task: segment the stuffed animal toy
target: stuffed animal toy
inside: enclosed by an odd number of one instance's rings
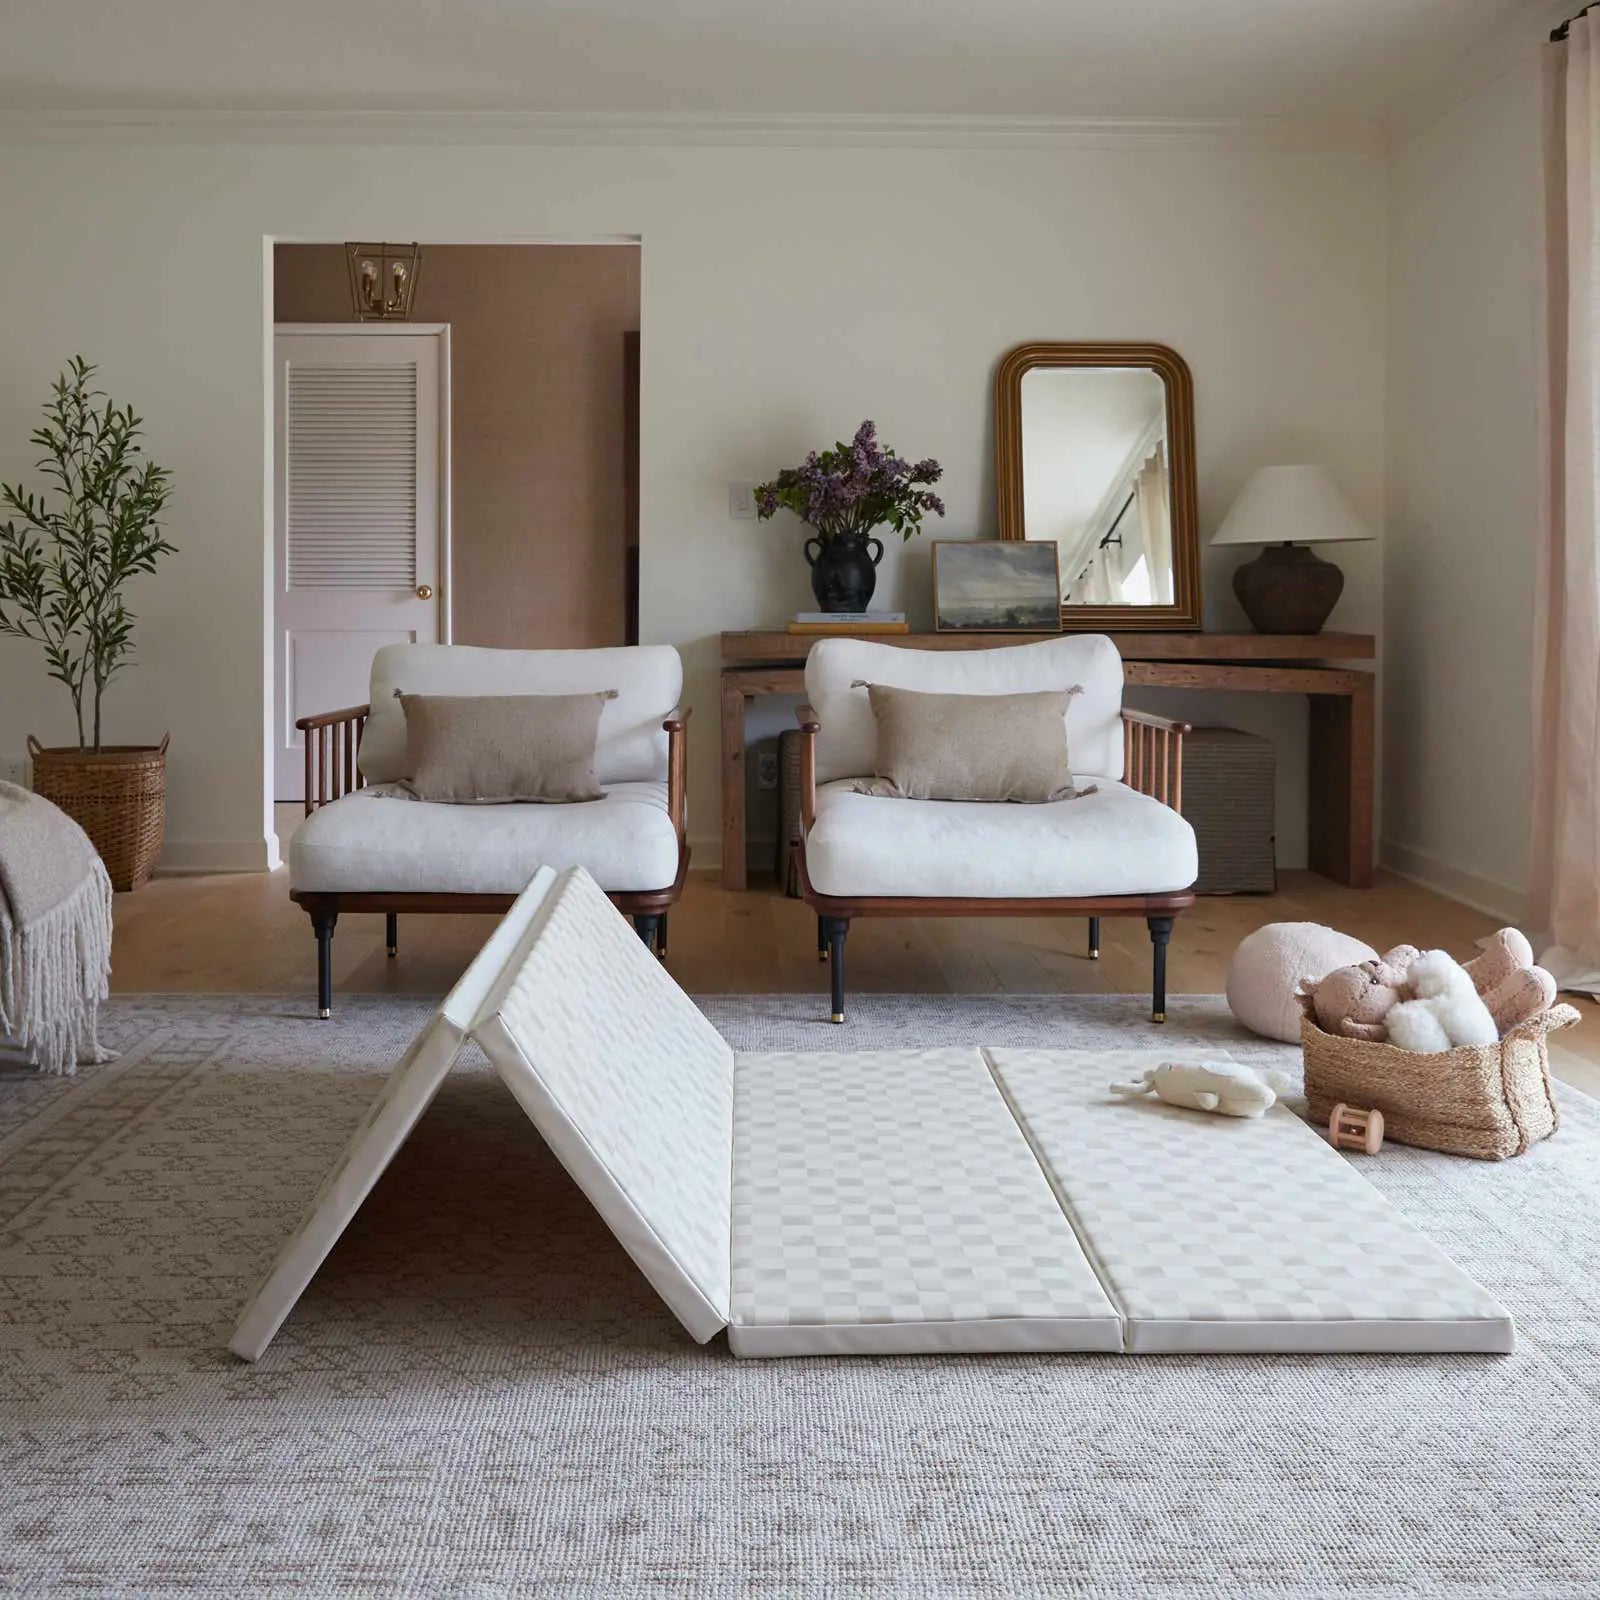
[[[1419,953],[1413,945],[1399,945],[1378,958],[1335,970],[1319,981],[1303,980],[1298,991],[1310,998],[1316,1022],[1323,1032],[1376,1042],[1386,1038],[1385,1018],[1401,997],[1410,966]]]
[[[1286,1074],[1274,1071],[1259,1071],[1228,1060],[1213,1060],[1195,1064],[1166,1062],[1147,1072],[1136,1082],[1110,1085],[1111,1093],[1134,1099],[1152,1092],[1164,1103],[1236,1117],[1257,1117],[1264,1113],[1291,1084]]]
[[[1475,988],[1471,974],[1442,950],[1430,950],[1416,957],[1407,975],[1407,989],[1412,996],[1391,1008],[1386,1021],[1389,1043],[1419,1053],[1439,1053],[1457,1046],[1496,1044],[1500,1035],[1493,1016]]]
[[[1549,972],[1534,964],[1533,949],[1524,935],[1514,928],[1503,928],[1489,939],[1480,955],[1464,965],[1478,994],[1482,997],[1502,1037],[1517,1026],[1548,1009],[1556,1001],[1557,982]]]

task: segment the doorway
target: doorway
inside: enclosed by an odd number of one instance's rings
[[[395,637],[429,638],[425,608],[432,604],[438,641],[515,648],[552,648],[620,644],[637,635],[630,613],[630,578],[637,547],[637,348],[640,280],[638,243],[430,245],[424,241],[409,322],[355,322],[342,243],[273,245],[273,321],[300,333],[375,340],[444,330],[438,479],[441,492],[438,581],[421,572],[428,535],[420,530],[416,582],[389,586],[387,611],[340,591],[323,595],[319,611],[291,596],[292,564],[278,567],[274,595],[275,720],[272,741],[274,795],[280,801],[301,798],[304,754],[292,723],[299,716],[366,702],[371,652]],[[275,523],[293,520],[293,485],[275,462]],[[344,492],[364,507],[371,469],[354,459]],[[421,586],[433,590],[431,602],[417,600]],[[296,603],[315,613],[296,619]],[[419,478],[419,502],[430,493]]]

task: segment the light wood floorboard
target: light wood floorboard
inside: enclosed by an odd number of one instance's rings
[[[287,873],[157,879],[133,895],[117,896],[113,991],[300,993],[312,1005],[315,949],[306,915],[289,902]],[[1101,960],[1089,961],[1083,919],[864,920],[853,924],[846,953],[852,992],[1148,993],[1150,948],[1142,920],[1103,921]],[[1403,940],[1470,958],[1476,940],[1496,926],[1492,918],[1387,874],[1369,891],[1350,890],[1309,873],[1286,872],[1275,895],[1205,898],[1177,922],[1168,965],[1172,993],[1221,993],[1231,954],[1242,936],[1268,921],[1307,920],[1329,924],[1384,949]],[[669,968],[690,993],[813,993],[825,1004],[827,971],[816,959],[814,918],[800,901],[788,899],[769,881],[732,894],[710,872],[694,872],[670,920]],[[443,994],[481,944],[491,924],[487,917],[401,917],[399,958],[386,959],[381,916],[347,915],[340,919],[333,947],[336,992]],[[1584,999],[1585,1025],[1562,1036],[1554,1056],[1561,1074],[1600,1096],[1600,1032]]]

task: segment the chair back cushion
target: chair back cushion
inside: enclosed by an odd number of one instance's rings
[[[1123,770],[1121,707],[1123,676],[1120,656],[1110,639],[1102,635],[1069,635],[1029,645],[938,651],[841,638],[822,638],[810,649],[805,672],[807,696],[821,726],[815,749],[818,782],[877,774],[877,728],[866,688],[856,684],[874,683],[924,692],[979,695],[1006,695],[1080,687],[1082,692],[1072,697],[1064,720],[1073,773],[1120,780]]]
[[[602,709],[595,755],[595,777],[600,784],[663,780],[667,773],[667,738],[661,722],[680,702],[683,666],[676,650],[668,645],[562,650],[518,650],[452,645],[399,644],[382,647],[373,658],[369,715],[360,749],[359,766],[369,783],[390,782],[409,776],[405,717],[395,693],[464,696],[521,695],[565,695],[617,691]]]

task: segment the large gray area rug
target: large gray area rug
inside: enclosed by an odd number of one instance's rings
[[[232,1321],[428,1006],[394,998],[343,998],[332,1023],[318,1023],[294,1000],[164,997],[114,1001],[102,1034],[123,1058],[71,1081],[0,1072],[0,1593],[85,1595],[732,1596],[1588,1596],[1600,1593],[1600,1105],[1565,1090],[1563,1131],[1523,1159],[1491,1166],[1392,1147],[1360,1170],[1516,1312],[1521,1339],[1513,1357],[959,1357],[746,1362],[692,1343],[653,1296],[479,1056],[460,1066],[263,1361],[251,1368],[225,1352]],[[1219,1000],[1178,1000],[1165,1031],[1146,1024],[1138,999],[1111,997],[860,997],[844,1030],[820,1022],[814,997],[709,999],[705,1010],[740,1048],[996,1044],[1232,1047],[1248,1059],[1292,1063],[1295,1053],[1238,1035]],[[1201,1235],[1204,1214],[1170,1221]]]

